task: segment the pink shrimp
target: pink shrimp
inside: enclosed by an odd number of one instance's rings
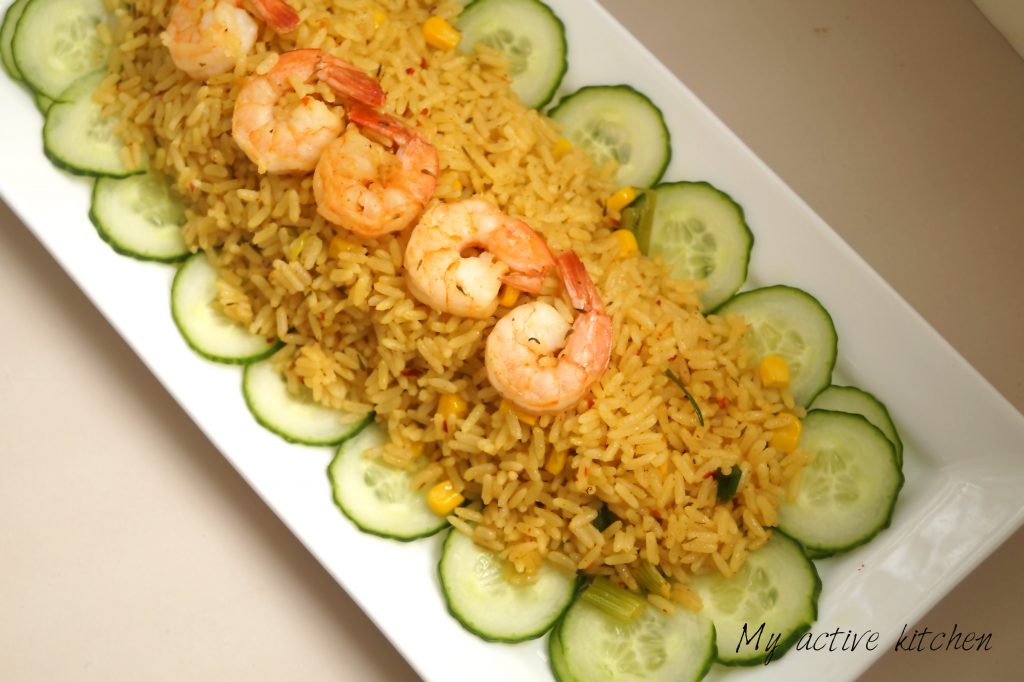
[[[606,371],[610,360],[613,338],[612,322],[604,307],[599,294],[585,267],[575,253],[567,252],[556,259],[571,305],[581,313],[570,326],[552,305],[536,301],[516,307],[497,322],[486,341],[485,364],[491,385],[519,409],[530,414],[554,414],[572,407],[585,397],[592,386]],[[557,353],[555,363],[549,360]]]
[[[327,146],[316,166],[313,183],[318,212],[329,221],[363,236],[374,237],[404,229],[416,219],[433,195],[439,170],[438,156],[434,147],[419,134],[397,119],[364,106],[353,105],[347,110],[351,124],[346,132]],[[361,134],[361,129],[393,142],[398,146],[396,153]]]
[[[251,0],[247,3],[242,0],[178,0],[171,12],[167,27],[160,37],[176,66],[193,78],[201,80],[231,70],[239,59],[251,51],[260,31],[252,13],[279,33],[286,33],[295,29],[299,22],[299,14],[284,0]]]
[[[541,289],[545,275],[556,264],[544,239],[524,222],[511,217],[483,199],[471,198],[448,204],[438,204],[427,210],[411,233],[404,257],[407,285],[416,298],[437,310],[467,317],[483,319],[492,315],[497,307],[499,290],[503,282],[520,290],[536,293]]]
[[[290,107],[282,106],[281,100],[291,91],[295,80],[304,83],[317,79],[325,83],[347,100],[374,106],[382,105],[386,97],[378,82],[351,64],[317,49],[300,49],[281,54],[276,64],[264,75],[253,77],[242,87],[235,104],[232,122],[232,134],[237,144],[258,167],[260,172],[280,173],[307,172],[314,169],[326,146],[340,135],[344,127],[341,106],[331,106],[312,96],[301,97]]]

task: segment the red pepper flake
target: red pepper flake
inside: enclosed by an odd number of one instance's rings
[[[319,318],[321,321],[325,320],[325,312],[320,312],[319,314]]]
[[[415,69],[411,67],[410,67],[406,69],[406,73],[409,75],[413,75],[415,73]]]
[[[720,397],[716,400],[718,404],[721,409],[726,409],[728,405],[728,400],[724,397]]]
[[[712,471],[708,471],[703,477],[703,479],[707,479],[713,476],[714,474],[714,472]]]
[[[429,113],[429,108],[423,108],[420,112],[421,115],[423,116],[427,116]]]
[[[613,227],[617,227],[620,225],[620,221],[614,218],[610,220],[610,221]]]
[[[678,356],[676,355],[672,355],[668,360],[669,363],[675,362]]]
[[[651,515],[655,518],[660,520],[661,518],[660,510],[654,509],[651,511]]]
[[[661,300],[659,299],[656,300],[656,305],[659,306],[661,306]]]
[[[266,338],[266,343],[269,345],[271,345],[275,343],[275,339],[273,337],[270,337]]]
[[[418,369],[412,368],[407,368],[400,372],[401,376],[408,377],[418,377],[422,375],[423,371]]]
[[[593,398],[589,398],[588,401],[588,408],[593,408],[595,404],[595,400]]]
[[[420,66],[422,70],[423,69],[427,68],[428,64],[426,59],[425,58],[421,58]]]
[[[643,343],[640,343],[635,354],[640,355],[643,349]]]

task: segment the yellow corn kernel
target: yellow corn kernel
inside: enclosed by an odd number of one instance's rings
[[[798,418],[791,414],[785,413],[789,418],[789,423],[783,426],[773,430],[770,440],[770,445],[778,451],[784,453],[789,453],[796,449],[799,442],[802,431],[802,424]]]
[[[777,355],[768,355],[763,358],[759,365],[759,370],[762,386],[766,388],[782,388],[788,386],[790,382],[790,376],[788,364],[785,359]]]
[[[450,50],[455,48],[461,39],[461,35],[459,31],[450,25],[447,21],[440,17],[432,16],[422,25],[422,31],[428,45],[437,49],[444,50]]]
[[[557,476],[563,469],[567,459],[567,454],[565,450],[553,450],[548,457],[544,467],[546,471],[555,476]]]
[[[453,181],[452,186],[453,190],[457,192],[461,192],[463,188],[463,184],[457,179]]]
[[[606,206],[609,212],[619,213],[636,199],[637,193],[633,187],[629,186],[625,186],[610,195],[606,202]]]
[[[452,393],[440,395],[438,407],[438,412],[446,421],[449,416],[454,416],[458,418],[464,417],[468,411],[468,404],[459,395]]]
[[[356,244],[345,239],[340,236],[334,236],[331,240],[328,246],[328,253],[331,258],[336,258],[341,254],[347,252],[353,252],[361,249],[360,245]]]
[[[620,229],[613,232],[611,236],[615,237],[618,243],[618,258],[627,258],[635,255],[638,251],[638,245],[634,234],[630,230]]]
[[[513,408],[513,410],[519,420],[524,423],[531,426],[536,425],[538,418],[537,416],[522,411],[518,409]]]
[[[503,399],[501,405],[501,409],[514,413],[519,420],[519,421],[531,426],[535,425],[538,421],[538,417],[523,411],[518,408],[508,400]]]
[[[427,502],[430,509],[436,514],[440,516],[446,516],[463,503],[465,499],[461,494],[456,491],[451,481],[445,480],[433,486],[427,493]]]
[[[510,308],[514,306],[519,296],[519,290],[504,284],[499,301],[501,306]]]
[[[377,29],[384,24],[387,19],[387,14],[385,10],[378,5],[374,5],[371,10],[373,19],[374,29]]]
[[[560,160],[567,153],[572,150],[572,143],[565,138],[559,138],[555,143],[552,149],[552,154],[555,160]]]

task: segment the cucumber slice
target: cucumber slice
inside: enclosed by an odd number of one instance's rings
[[[170,262],[182,260],[190,254],[180,230],[186,219],[184,203],[172,190],[166,177],[152,172],[120,179],[100,177],[95,181],[89,217],[100,235],[116,252],[143,260]]]
[[[524,585],[516,585],[507,581],[503,575],[505,561],[492,552],[479,547],[467,536],[454,529],[446,537],[439,565],[440,580],[449,612],[469,631],[488,641],[503,642],[520,642],[542,636],[567,609],[575,592],[577,582],[546,563],[542,565],[534,582]]]
[[[12,79],[20,81],[22,77],[13,56],[13,40],[17,24],[29,0],[17,0],[10,5],[4,15],[3,22],[0,26],[0,59],[5,70]]]
[[[385,431],[371,421],[367,426],[349,439],[342,443],[328,468],[335,504],[360,530],[375,535],[401,541],[409,541],[432,535],[449,525],[446,519],[435,514],[427,505],[425,493],[411,489],[412,472],[395,468],[380,461],[362,456],[367,449],[384,443],[388,439]]]
[[[577,599],[566,613],[559,632],[568,679],[595,682],[639,679],[649,682],[685,682],[703,679],[715,657],[715,627],[709,618],[683,608],[676,608],[670,616],[649,605],[633,622],[624,623],[582,599]]]
[[[810,409],[821,409],[858,414],[865,417],[873,425],[880,430],[893,445],[896,451],[897,461],[902,467],[903,457],[903,443],[885,405],[870,393],[855,387],[833,385],[828,387],[818,395],[810,406]]]
[[[372,414],[356,422],[344,418],[350,416],[343,412],[325,407],[313,401],[311,395],[296,396],[289,392],[285,378],[273,366],[270,360],[248,364],[243,372],[243,391],[247,405],[259,424],[290,442],[313,446],[336,445],[355,435],[373,419]]]
[[[54,102],[55,101],[44,95],[32,92],[33,100],[38,110],[45,115]]]
[[[661,111],[646,96],[627,85],[611,86],[587,86],[565,97],[548,114],[562,125],[564,134],[571,142],[587,151],[598,165],[614,158],[619,165],[615,180],[617,184],[638,187],[647,187],[655,184],[661,177],[670,160],[672,152],[670,134]]]
[[[100,104],[92,99],[92,95],[106,75],[105,71],[97,71],[82,78],[65,90],[47,110],[43,133],[45,155],[56,165],[74,174],[98,176],[123,177],[144,172],[144,167],[131,168],[125,165],[119,154],[124,145],[114,132],[115,120],[102,115]]]
[[[809,629],[816,619],[821,582],[815,567],[802,550],[799,544],[782,533],[776,531],[767,544],[748,555],[744,564],[734,576],[727,578],[718,573],[695,577],[690,587],[700,595],[704,605],[702,613],[714,621],[717,635],[717,661],[727,665],[754,665],[764,663],[767,656],[776,661]],[[753,636],[763,622],[764,628],[759,638]]]
[[[836,358],[838,341],[833,321],[827,311],[813,296],[799,289],[782,285],[777,285],[738,294],[715,310],[719,314],[733,313],[743,316],[750,327],[744,339],[751,354],[751,361],[756,364],[764,357],[771,354],[780,355],[788,362],[790,374],[790,390],[796,403],[807,406],[829,383]]]
[[[23,79],[34,91],[55,99],[76,81],[102,66],[105,62],[108,48],[100,41],[97,26],[110,20],[104,0],[29,0],[16,26],[12,44],[13,57],[18,71]]]
[[[861,415],[815,409],[803,421],[800,447],[814,454],[815,459],[803,469],[798,493],[794,500],[784,502],[779,508],[779,528],[801,543],[816,556],[827,556],[862,545],[889,526],[897,498],[904,481],[894,447],[882,432]]]
[[[557,682],[579,682],[571,674],[568,670],[561,641],[561,637],[560,633],[562,621],[558,621],[552,629],[548,641],[548,650],[549,662],[554,676]]]
[[[706,280],[708,286],[699,294],[703,307],[712,310],[733,295],[745,281],[754,238],[745,220],[743,209],[728,195],[706,182],[676,182],[657,186],[653,216],[647,229],[637,229],[638,246],[646,255],[660,254],[673,269],[673,276],[680,279]]]
[[[280,343],[252,333],[217,310],[213,304],[217,296],[217,273],[204,254],[200,252],[186,260],[174,277],[171,294],[172,316],[187,344],[196,352],[212,361],[230,364],[248,364],[268,357],[280,348]]]
[[[567,48],[564,25],[549,7],[538,0],[476,0],[465,7],[459,17],[458,27],[462,34],[460,48],[470,52],[475,44],[482,43],[503,53],[508,61],[508,73],[512,80],[511,88],[526,106],[540,109],[550,101],[558,87],[567,68]]]

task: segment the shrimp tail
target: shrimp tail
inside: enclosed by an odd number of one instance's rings
[[[500,278],[503,283],[521,291],[531,294],[539,294],[543,287],[546,271],[538,271],[532,272],[511,272],[507,273]]]
[[[400,146],[406,145],[418,134],[398,119],[369,107],[353,104],[347,110],[349,120],[364,130],[369,131]]]
[[[278,33],[287,33],[293,31],[299,24],[300,18],[296,10],[289,5],[286,0],[248,0],[247,5],[254,14],[270,26]]]
[[[317,66],[316,74],[319,79],[341,95],[354,102],[360,103],[370,107],[379,107],[383,105],[386,99],[386,95],[379,83],[373,78],[355,66],[333,55],[323,54]]]
[[[577,311],[586,312],[593,312],[604,315],[605,310],[598,291],[584,265],[575,252],[568,251],[555,258],[563,283],[572,305]]]

